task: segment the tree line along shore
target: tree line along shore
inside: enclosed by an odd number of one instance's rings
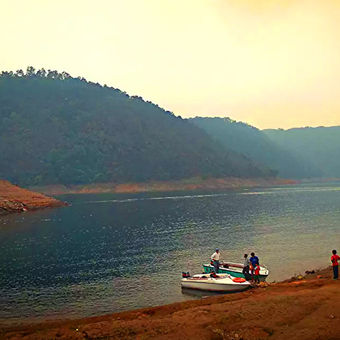
[[[205,179],[199,178],[191,178],[189,179],[174,181],[152,181],[144,183],[127,183],[123,184],[111,183],[97,183],[86,185],[75,185],[65,186],[61,185],[41,186],[31,187],[29,190],[16,186],[5,180],[0,180],[0,216],[12,213],[18,213],[50,207],[55,207],[66,206],[67,204],[47,195],[76,194],[99,193],[126,193],[161,192],[199,191],[220,190],[236,190],[242,188],[265,187],[276,185],[287,185],[296,184],[298,181],[274,178],[272,179],[264,179],[216,178]]]
[[[156,181],[121,183],[96,183],[80,185],[57,185],[35,186],[28,187],[32,190],[40,192],[50,195],[73,194],[100,193],[133,193],[154,192],[199,191],[207,191],[212,190],[216,191],[223,190],[235,190],[245,188],[264,187],[299,184],[299,181],[279,178],[239,178],[235,177],[221,178],[211,178],[193,177],[187,179],[167,181]]]

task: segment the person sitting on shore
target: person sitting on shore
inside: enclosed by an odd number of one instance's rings
[[[248,257],[248,254],[244,254],[244,260],[243,271],[242,271],[244,276],[247,281],[251,278],[251,276],[249,272],[250,268],[249,269],[250,261]]]
[[[218,248],[216,248],[216,250],[212,255],[211,257],[212,263],[214,267],[214,272],[217,273],[218,273],[219,269],[219,265],[220,253]]]
[[[332,254],[331,259],[333,271],[333,279],[337,280],[338,278],[338,270],[339,264],[338,266],[338,261],[340,258],[337,254],[337,252],[336,250],[332,250]]]

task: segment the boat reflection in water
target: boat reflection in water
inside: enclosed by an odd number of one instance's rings
[[[181,290],[182,290],[182,294],[194,297],[200,298],[204,298],[212,296],[229,294],[233,294],[233,292],[215,292],[198,290],[187,288],[182,287]]]

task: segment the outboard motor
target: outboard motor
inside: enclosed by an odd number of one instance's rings
[[[190,277],[190,273],[188,272],[182,272],[182,278],[186,278]]]

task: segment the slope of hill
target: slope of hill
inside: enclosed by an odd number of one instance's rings
[[[305,162],[313,165],[313,167],[321,169],[321,177],[333,177],[340,178],[340,126],[335,126],[333,127],[321,127],[313,128],[309,127],[303,128],[296,128],[287,130],[275,129],[263,130],[264,134],[273,142],[291,152],[297,154],[299,158]]]
[[[0,178],[5,178],[20,184],[31,185],[54,184],[77,184],[97,182],[141,182],[151,180],[169,180],[200,176],[223,177],[227,176],[242,177],[256,177],[271,176],[275,173],[264,167],[258,166],[245,157],[232,151],[217,143],[203,131],[197,127],[150,102],[145,101],[139,97],[131,97],[120,90],[88,82],[82,78],[73,78],[64,72],[37,70],[30,66],[25,74],[21,69],[15,73],[3,71],[0,77]]]
[[[321,172],[316,164],[312,165],[307,159],[302,160],[292,149],[287,149],[284,143],[278,143],[265,133],[258,129],[245,123],[233,121],[229,118],[215,118],[197,117],[189,120],[195,125],[203,129],[211,136],[227,147],[246,156],[256,162],[262,163],[273,169],[278,170],[278,175],[287,178],[294,178],[317,177],[321,175]]]
[[[39,193],[33,192],[13,185],[7,181],[0,180],[0,215],[15,212],[23,212],[29,210],[33,210],[41,208],[52,207],[56,207],[65,205],[64,203],[53,198],[48,197]]]

